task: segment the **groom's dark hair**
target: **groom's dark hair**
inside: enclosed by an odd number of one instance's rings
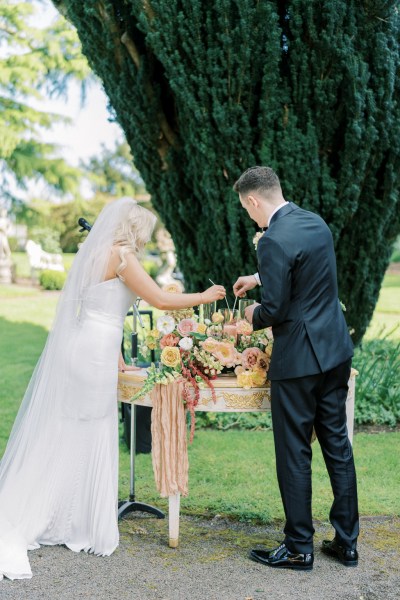
[[[260,193],[267,193],[273,189],[281,189],[279,178],[272,168],[261,166],[255,166],[247,169],[239,178],[233,186],[233,190],[241,195],[245,195],[252,191],[256,191]]]

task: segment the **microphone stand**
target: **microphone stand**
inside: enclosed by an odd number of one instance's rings
[[[130,447],[130,489],[129,500],[118,502],[118,518],[120,519],[127,514],[131,512],[138,511],[154,514],[157,518],[161,519],[165,518],[165,514],[160,510],[153,506],[135,501],[135,466],[136,444],[136,405],[132,402],[131,407]],[[144,327],[138,307],[141,298],[137,298],[136,302],[133,306],[133,330],[131,335],[132,347],[131,355],[134,365],[137,359],[138,343],[137,320],[139,320],[141,327]]]
[[[130,449],[130,489],[129,500],[123,501],[118,501],[118,519],[120,519],[128,513],[136,511],[140,511],[156,515],[160,519],[165,518],[165,514],[160,510],[150,505],[135,501],[135,465],[136,443],[136,408],[135,403],[131,403],[131,410]],[[138,306],[141,299],[138,297],[133,307],[133,329],[131,337],[132,345],[131,355],[134,364],[137,359],[138,347],[137,319],[144,330],[144,326]],[[81,227],[80,232],[86,231],[90,232],[92,227],[82,216],[78,221],[79,226]]]

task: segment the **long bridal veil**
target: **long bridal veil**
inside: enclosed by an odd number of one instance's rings
[[[31,577],[25,550],[38,547],[36,541],[41,532],[35,530],[35,524],[28,521],[44,515],[47,507],[53,502],[51,480],[64,467],[63,460],[68,460],[68,450],[60,449],[61,442],[57,432],[59,417],[65,407],[63,403],[68,402],[68,395],[63,392],[67,387],[65,363],[68,359],[63,350],[69,335],[79,325],[80,305],[85,289],[104,281],[111,248],[118,225],[125,220],[136,202],[130,198],[122,198],[104,207],[76,256],[59,300],[53,325],[41,356],[35,368],[18,413],[3,457],[0,464],[0,579],[3,573],[12,579],[14,575],[7,570],[10,557],[15,554],[14,566],[20,577]],[[25,538],[28,529],[29,539]]]

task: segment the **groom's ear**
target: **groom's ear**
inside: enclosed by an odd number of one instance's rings
[[[259,206],[259,202],[257,198],[254,195],[250,194],[247,197],[247,202],[251,204],[255,208]]]

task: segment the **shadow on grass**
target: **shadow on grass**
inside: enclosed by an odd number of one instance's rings
[[[28,322],[12,322],[0,316],[0,455],[2,454],[17,411],[34,368],[44,346],[48,333],[45,328]]]

